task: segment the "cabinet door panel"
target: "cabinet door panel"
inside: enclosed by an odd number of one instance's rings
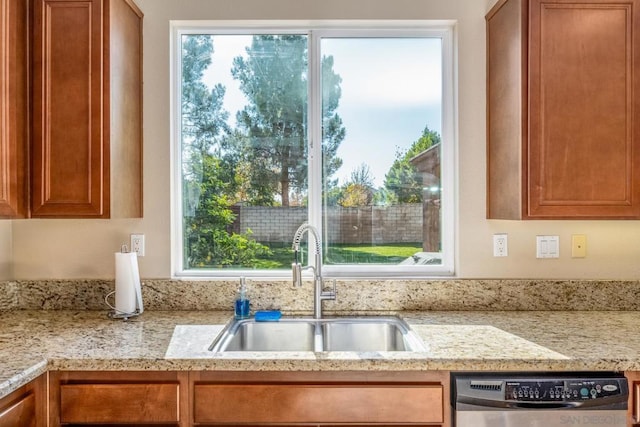
[[[179,419],[179,384],[69,384],[60,386],[60,418],[62,423],[177,423]]]
[[[103,121],[103,55],[102,1],[96,0],[72,1],[36,0],[34,11],[34,49],[33,62],[34,92],[32,216],[101,216],[103,212],[103,172],[104,166]]]
[[[640,3],[634,0],[615,3],[604,1],[588,2],[533,0],[530,5],[530,83],[529,201],[528,212],[530,217],[640,217],[640,188],[637,184],[640,167],[638,104],[636,90],[640,89],[640,80],[633,68],[640,69],[638,35],[633,30]]]
[[[443,390],[442,386],[382,385],[351,386],[347,385],[307,385],[295,384],[261,385],[202,384],[194,386],[194,420],[198,423],[384,423],[443,423]]]

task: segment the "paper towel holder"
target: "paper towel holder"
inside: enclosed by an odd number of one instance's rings
[[[126,312],[119,310],[108,301],[108,298],[112,295],[116,294],[115,290],[109,293],[105,297],[105,303],[111,310],[107,314],[110,319],[120,319],[127,320],[132,317],[138,316],[143,313],[144,309],[142,300],[141,285],[137,263],[137,256],[131,264],[132,268],[130,272],[134,291],[135,307],[134,311]],[[126,244],[121,245],[121,253],[130,253]],[[118,277],[116,277],[116,290],[117,288],[117,283]]]

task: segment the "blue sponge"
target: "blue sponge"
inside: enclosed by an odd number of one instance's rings
[[[278,310],[274,310],[272,311],[259,311],[255,312],[255,322],[259,322],[278,321],[282,316],[281,312]]]

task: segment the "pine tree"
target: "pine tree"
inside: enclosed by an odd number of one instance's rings
[[[246,57],[239,56],[234,59],[232,74],[240,83],[240,88],[249,101],[248,105],[236,114],[240,129],[246,136],[242,150],[245,159],[251,166],[251,185],[258,197],[248,202],[253,204],[290,206],[290,195],[301,201],[307,190],[307,103],[308,81],[307,37],[300,35],[260,35],[253,37],[251,45],[246,48]],[[325,57],[322,61],[323,83],[323,168],[326,180],[343,164],[336,154],[337,148],[344,138],[345,132],[342,121],[336,112],[340,95],[340,77],[333,72],[333,57]]]
[[[422,192],[423,182],[420,174],[410,160],[411,159],[434,145],[439,144],[441,139],[439,134],[425,126],[421,137],[411,145],[407,151],[396,150],[396,159],[385,176],[384,188],[393,196],[393,202],[398,203],[418,203],[422,202]]]

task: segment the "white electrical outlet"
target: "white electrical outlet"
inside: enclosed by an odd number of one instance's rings
[[[131,252],[135,252],[140,257],[145,256],[145,243],[144,234],[130,234],[130,248]]]
[[[506,233],[499,234],[493,234],[493,253],[494,257],[504,257],[508,256],[508,238]]]

